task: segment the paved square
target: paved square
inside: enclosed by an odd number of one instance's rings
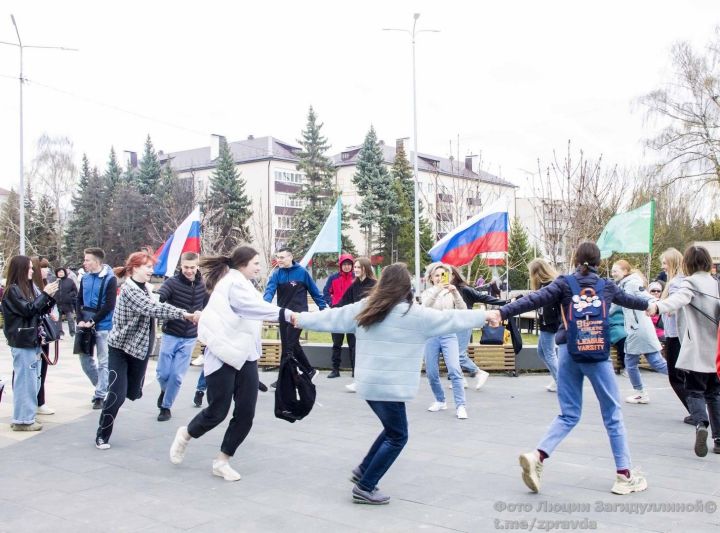
[[[380,424],[365,403],[343,389],[351,378],[318,379],[318,403],[308,419],[292,424],[273,418],[273,394],[260,394],[254,428],[232,462],[244,479],[233,484],[211,475],[211,462],[218,449],[226,423],[190,445],[183,465],[171,465],[167,453],[176,429],[198,412],[191,404],[199,369],[191,366],[169,422],[156,422],[158,387],[150,364],[143,399],[124,403],[108,451],[96,450],[93,441],[99,412],[90,410],[92,390],[66,340],[58,367],[50,368],[46,390],[48,405],[58,410],[56,415],[40,417],[46,428],[36,434],[10,432],[11,393],[6,393],[0,406],[0,531],[203,531],[279,532],[404,531],[586,530],[615,531],[718,531],[720,514],[714,507],[720,498],[720,454],[697,459],[692,451],[694,428],[682,423],[684,412],[663,376],[643,372],[651,397],[650,405],[625,405],[624,411],[634,463],[645,472],[650,486],[646,492],[623,497],[610,494],[615,468],[594,395],[586,382],[584,415],[580,424],[546,463],[541,495],[529,494],[520,478],[517,454],[532,449],[557,411],[556,395],[545,390],[548,375],[492,376],[481,391],[467,390],[469,420],[456,420],[453,409],[433,414],[425,410],[433,399],[426,380],[422,381],[418,398],[407,405],[411,440],[380,486],[393,498],[389,506],[373,507],[351,503],[349,475],[380,430]],[[11,362],[8,346],[0,347],[0,376],[10,378]],[[628,379],[619,377],[622,395],[631,393]],[[276,374],[261,372],[261,380],[269,384]]]

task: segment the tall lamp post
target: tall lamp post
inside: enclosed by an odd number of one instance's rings
[[[20,188],[19,215],[20,220],[19,237],[19,251],[20,255],[25,255],[25,195],[24,172],[24,140],[23,117],[23,85],[24,81],[23,72],[23,51],[25,48],[46,49],[69,51],[79,51],[76,49],[63,47],[30,45],[23,45],[14,16],[11,14],[11,19],[17,35],[18,43],[13,43],[0,41],[0,44],[14,46],[18,47],[20,54],[20,68],[19,81],[20,85],[19,114],[19,121],[20,131],[19,146],[20,166],[19,170],[20,178],[19,190]]]
[[[440,30],[425,29],[421,30],[416,29],[417,22],[421,13],[414,13],[412,29],[387,28],[383,28],[383,31],[398,31],[407,33],[411,36],[412,48],[412,96],[413,118],[413,143],[414,147],[413,152],[414,188],[414,220],[415,254],[415,281],[416,295],[420,295],[420,241],[419,218],[419,184],[418,167],[417,112],[416,89],[416,56],[415,49],[416,35],[426,32],[432,32],[436,33]]]

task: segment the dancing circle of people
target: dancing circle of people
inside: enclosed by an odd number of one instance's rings
[[[633,391],[624,402],[643,406],[651,401],[638,367],[642,355],[656,372],[664,374],[688,414],[683,421],[694,427],[693,450],[698,457],[707,456],[709,431],[714,453],[720,454],[720,338],[717,321],[720,314],[719,282],[711,275],[712,260],[706,248],[690,245],[683,254],[671,247],[660,256],[664,278],[649,282],[624,259],[613,263],[610,280],[599,276],[600,250],[593,242],[583,242],[574,250],[574,271],[562,276],[543,258],[528,264],[531,292],[512,301],[501,300],[470,287],[456,267],[435,262],[427,267],[428,288],[416,297],[407,266],[400,262],[385,267],[377,280],[369,258],[340,255],[337,273],[329,278],[321,294],[308,271],[297,263],[287,247],[276,252],[277,264],[262,295],[256,287],[262,268],[258,251],[241,245],[227,255],[199,257],[193,253],[182,254],[178,273],[164,282],[154,298],[150,283],[155,259],[146,251],[132,253],[121,268],[110,269],[100,248],[86,248],[81,279],[65,267],[55,270],[56,280],[52,282],[47,260],[19,255],[10,259],[2,301],[4,332],[14,360],[12,431],[39,431],[43,425],[35,418],[55,413],[45,404],[44,383],[49,361],[45,318],[66,319],[82,369],[94,387],[92,408],[101,411],[94,446],[107,451],[122,404],[142,398],[144,380],[155,337],[155,318],[164,321],[156,374],[161,391],[157,401],[159,422],[169,421],[198,339],[204,344],[203,366],[193,404],[200,408],[206,392],[208,405],[176,432],[168,453],[171,463],[180,466],[192,443],[222,423],[234,407],[211,473],[230,482],[242,477],[229,463],[252,429],[259,389],[267,391],[258,374],[263,321],[280,321],[284,343],[282,358],[293,356],[301,372],[314,379],[318,376],[299,343],[301,329],[332,333],[332,379],[340,376],[342,341],[347,337],[353,381],[346,389],[363,399],[378,418],[383,428],[363,459],[350,472],[353,503],[381,505],[391,501],[377,486],[409,441],[406,404],[418,395],[423,361],[434,400],[427,410],[435,414],[448,408],[439,370],[440,354],[446,363],[457,420],[468,419],[465,370],[480,390],[489,377],[467,354],[474,327],[497,326],[515,316],[537,309],[539,335],[537,352],[553,379],[546,389],[557,394],[560,411],[533,450],[519,456],[522,480],[532,492],[540,492],[545,462],[581,419],[583,383],[587,377],[598,401],[616,468],[611,492],[621,495],[647,490],[648,481],[631,461],[616,372],[628,375]],[[616,348],[620,368],[614,370],[609,347]],[[308,293],[320,310],[308,312]],[[472,309],[477,302],[499,309]]]

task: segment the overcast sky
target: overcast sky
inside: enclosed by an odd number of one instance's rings
[[[294,143],[305,124],[308,105],[314,105],[335,152],[361,141],[372,123],[385,142],[412,135],[411,92],[411,44],[409,34],[380,31],[383,27],[411,28],[413,12],[422,13],[417,27],[442,31],[417,36],[418,150],[444,156],[452,154],[482,153],[484,168],[522,186],[528,180],[525,170],[535,171],[538,157],[549,162],[553,149],[564,150],[568,139],[592,157],[603,153],[606,161],[633,168],[652,156],[643,152],[642,137],[652,133],[634,99],[662,84],[670,75],[669,51],[674,42],[685,39],[703,47],[720,18],[718,0],[593,2],[365,1],[184,2],[144,1],[102,2],[8,1],[0,14],[0,41],[17,41],[9,13],[15,14],[24,44],[75,47],[81,51],[25,50],[25,162],[28,169],[41,133],[72,138],[78,161],[83,152],[103,170],[110,148],[141,152],[148,132],[157,150],[174,151],[208,145],[210,132],[224,135],[231,141],[267,135]],[[18,49],[0,45],[0,186],[8,188],[18,181]]]

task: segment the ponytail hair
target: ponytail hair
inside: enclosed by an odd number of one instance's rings
[[[212,292],[213,289],[231,268],[237,269],[245,266],[259,254],[255,249],[249,246],[238,246],[228,255],[205,256],[200,259],[199,267],[203,270],[203,274],[208,291]]]
[[[580,268],[580,273],[583,275],[587,275],[590,271],[591,267],[598,267],[601,260],[601,256],[599,248],[594,242],[588,241],[584,241],[579,244],[574,253],[574,262],[575,266]]]
[[[146,252],[133,252],[127,259],[124,266],[114,268],[113,271],[118,278],[122,278],[132,276],[134,270],[149,263],[154,265],[156,261],[153,256]]]

